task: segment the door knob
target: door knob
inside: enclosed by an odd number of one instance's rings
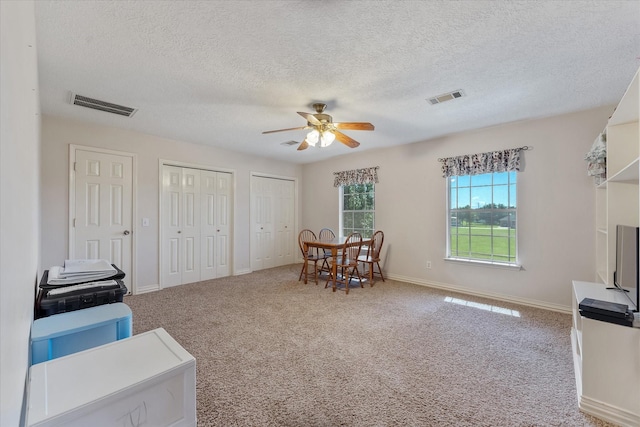
[[[123,234],[125,235],[129,235],[131,233],[127,230],[125,230]]]
[[[178,234],[182,233],[180,232],[182,231],[177,231]]]

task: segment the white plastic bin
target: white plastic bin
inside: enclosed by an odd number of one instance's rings
[[[100,427],[115,426],[196,426],[195,375],[195,358],[176,342],[164,329],[160,328],[142,334],[34,365],[30,367],[26,426]]]
[[[125,303],[113,303],[50,316],[38,319],[33,322],[31,334],[31,356],[32,364],[35,364],[122,339],[130,337],[132,332],[132,311]]]

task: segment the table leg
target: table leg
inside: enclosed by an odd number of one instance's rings
[[[336,247],[332,247],[331,250],[333,262],[332,265],[332,270],[333,284],[332,289],[334,293],[336,291],[337,267],[337,252],[338,252]]]
[[[306,258],[307,257],[303,255],[303,263],[304,261],[303,270],[304,280],[303,284],[307,284],[307,279],[308,273],[307,268],[308,270],[308,262]],[[307,242],[303,242],[304,253],[307,254],[309,253],[309,249],[307,244],[305,243]]]

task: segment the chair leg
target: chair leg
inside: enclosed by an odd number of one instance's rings
[[[316,285],[318,285],[318,263],[317,259],[314,263],[315,282]]]
[[[332,270],[329,266],[328,273],[328,278],[325,284],[325,289],[327,288],[329,283],[332,279],[333,278],[332,271]]]
[[[376,263],[378,267],[379,273],[381,277],[383,282],[385,281],[381,268],[378,261],[377,263],[376,261]],[[373,269],[373,264],[372,267]]]
[[[308,268],[308,262],[305,258],[303,265],[300,277],[302,279],[304,276],[304,284],[308,283],[307,282],[307,278],[308,272],[307,274]]]
[[[343,271],[345,283],[345,291],[348,296],[349,290],[349,282],[350,280],[349,275],[349,271],[347,268],[345,273],[343,269]]]
[[[358,277],[358,278],[361,288],[364,288],[362,281],[362,278],[359,272],[359,270],[357,264],[356,265],[354,268],[355,271]]]
[[[327,258],[325,258],[324,257],[323,262],[320,268],[320,272],[325,271],[330,271],[330,267],[328,263]],[[325,268],[326,266],[326,270]]]

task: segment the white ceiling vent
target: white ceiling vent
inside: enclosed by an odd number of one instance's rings
[[[106,112],[128,117],[132,117],[137,110],[136,108],[128,107],[84,96],[70,92],[70,102],[71,104]]]
[[[435,97],[431,98],[428,99],[431,105],[434,105],[447,101],[462,97],[464,94],[462,90],[457,90],[451,92],[439,95]]]

